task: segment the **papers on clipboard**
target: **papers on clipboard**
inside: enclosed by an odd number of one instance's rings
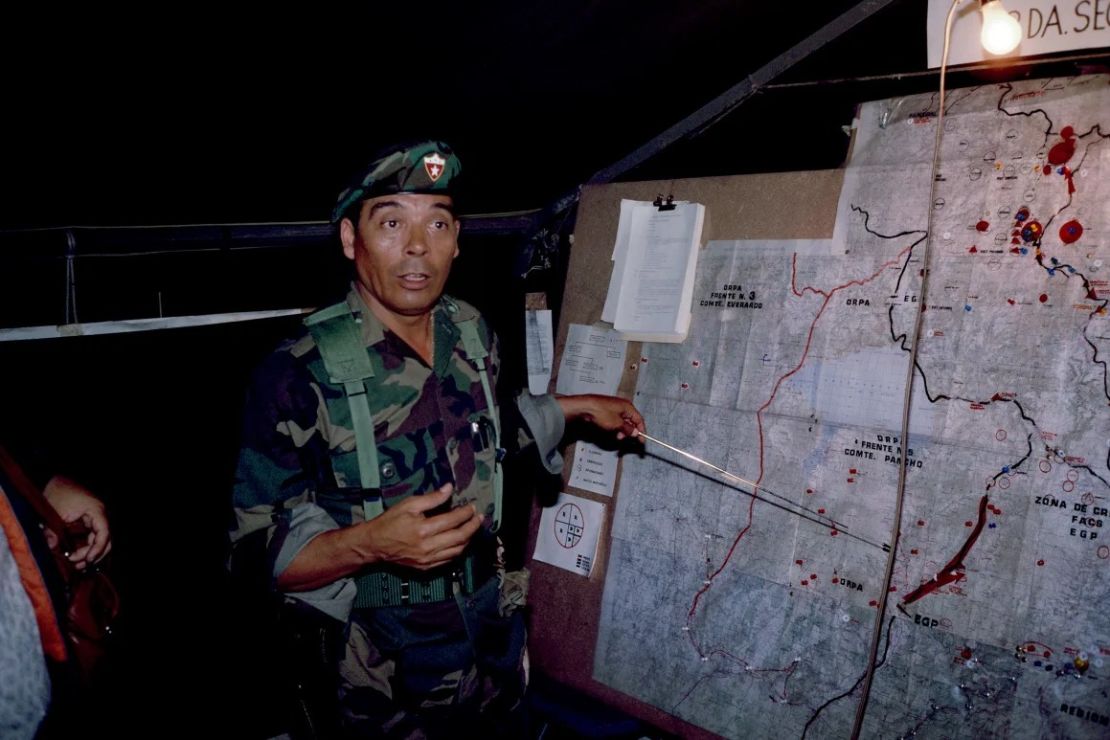
[[[602,315],[603,320],[611,322],[625,340],[676,343],[684,341],[689,329],[694,279],[705,215],[704,205],[696,203],[673,203],[668,198],[668,203],[622,200],[618,232],[613,254],[614,267]]]

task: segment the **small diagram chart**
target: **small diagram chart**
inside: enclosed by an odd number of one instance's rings
[[[541,516],[534,559],[586,576],[590,574],[597,552],[600,531],[605,519],[605,505],[599,502],[561,492],[554,505],[543,508]]]
[[[581,539],[585,528],[585,520],[582,510],[576,503],[565,503],[558,508],[554,520],[554,527],[556,542],[562,547],[569,549],[577,546]]]

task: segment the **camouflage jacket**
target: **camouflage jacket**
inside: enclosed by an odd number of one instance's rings
[[[321,533],[363,521],[363,499],[349,407],[343,388],[330,382],[314,340],[308,332],[280,346],[256,371],[249,390],[233,497],[236,520],[230,536],[234,548],[249,535],[265,529],[265,554],[251,559],[263,563],[272,584],[310,540]],[[496,383],[498,361],[493,337],[473,306],[444,296],[434,309],[434,364],[430,368],[406,344],[383,326],[352,288],[346,301],[361,319],[361,333],[376,372],[369,401],[375,429],[383,501],[386,507],[408,496],[425,493],[452,481],[460,498],[481,501],[480,511],[491,515],[493,447],[476,452],[470,425],[489,413],[477,369],[465,356],[456,320],[479,317],[481,333],[490,349],[489,368],[491,382]],[[563,417],[557,403],[549,396],[533,397],[524,392],[513,402],[501,403],[501,444],[511,454],[535,444],[548,470],[558,472],[562,461],[554,449],[563,431]],[[290,595],[344,620],[356,593],[352,578],[344,578],[319,589]]]

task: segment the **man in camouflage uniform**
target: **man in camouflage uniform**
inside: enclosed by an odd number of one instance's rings
[[[549,471],[558,473],[562,462],[555,449],[568,419],[586,419],[622,438],[643,430],[643,419],[628,400],[605,396],[533,397],[525,393],[497,409],[494,394],[498,364],[494,339],[475,308],[441,294],[453,259],[458,253],[453,194],[460,169],[458,159],[444,143],[428,142],[396,149],[373,162],[363,177],[341,195],[334,214],[345,256],[354,263],[356,278],[346,300],[307,319],[308,331],[279,348],[258,370],[250,388],[235,490],[234,559],[250,547],[277,591],[346,625],[346,642],[338,661],[340,712],[347,735],[363,737],[430,737],[475,733],[486,736],[517,734],[511,723],[524,691],[524,636],[521,579],[505,574],[494,532],[499,523],[501,458],[534,446]],[[359,444],[359,414],[372,419]]]

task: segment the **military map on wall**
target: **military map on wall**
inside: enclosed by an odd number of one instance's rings
[[[648,433],[759,484],[759,500],[712,470],[649,443],[645,457],[624,457],[594,670],[595,679],[709,730],[731,737],[846,737],[852,728],[880,601],[888,599],[864,730],[864,737],[1106,737],[1110,729],[1110,145],[1110,77],[1097,75],[960,89],[949,92],[935,197],[929,194],[938,99],[930,94],[863,105],[832,240],[713,242],[700,254],[691,330],[683,345],[644,344],[635,401],[648,421]],[[906,374],[915,315],[925,310],[912,394],[902,532],[890,592],[882,593],[896,498]],[[919,295],[929,208],[934,232],[927,296]]]

